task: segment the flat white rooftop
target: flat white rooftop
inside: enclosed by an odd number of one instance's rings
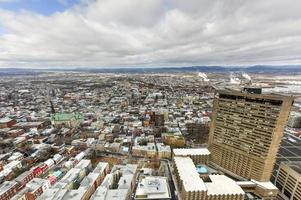
[[[126,189],[113,189],[111,190],[107,188],[101,186],[97,188],[97,189],[90,199],[91,200],[126,200],[127,198],[128,190]]]
[[[200,178],[195,166],[191,158],[187,157],[174,157],[174,160],[177,167],[180,178],[182,180],[183,184],[184,187],[187,192],[190,191],[206,191],[207,189],[202,179]]]
[[[84,169],[90,166],[88,165],[91,165],[91,161],[89,160],[84,159],[80,161],[74,168],[80,169]]]
[[[81,170],[77,168],[71,168],[66,174],[59,182],[64,182],[69,183],[75,180],[76,180],[77,176],[78,177]]]
[[[6,118],[1,118],[0,121],[0,123],[7,123],[11,121],[12,121],[12,119],[5,117]]]
[[[212,182],[205,182],[205,184],[208,190],[207,193],[208,196],[213,195],[244,195],[245,193],[242,189],[235,181],[228,177],[224,175],[209,175],[209,179],[210,178]]]
[[[127,195],[128,191],[127,189],[118,189],[114,190],[108,190],[105,200],[125,200],[127,199]]]
[[[160,152],[169,152],[170,154],[171,150],[171,149],[169,145],[165,145],[162,143],[156,143],[156,145],[159,153]]]
[[[65,189],[55,188],[50,188],[46,190],[42,195],[37,198],[37,200],[62,200],[67,193],[69,191]]]
[[[272,190],[278,190],[278,188],[273,184],[269,181],[267,182],[263,182],[257,181],[253,179],[250,180],[255,183],[260,187]]]
[[[99,173],[99,174],[103,173],[103,171],[107,168],[109,164],[106,162],[99,162],[93,171],[93,173]]]
[[[136,145],[131,148],[134,149],[139,150],[150,151],[154,151],[155,153],[156,150],[155,143],[147,143],[147,145]]]
[[[141,180],[142,181],[138,184],[136,192],[135,197],[136,200],[143,199],[153,199],[151,200],[158,199],[169,199],[171,198],[169,186],[166,177],[153,177],[149,176],[151,177],[147,177]]]
[[[175,148],[177,149],[173,149],[173,152],[175,156],[180,156],[197,155],[210,155],[210,151],[206,148],[193,148],[195,149],[191,148],[186,149],[184,148]]]

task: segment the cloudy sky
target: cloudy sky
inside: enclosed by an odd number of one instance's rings
[[[281,65],[286,64],[301,64],[301,0],[0,0],[0,67],[33,67],[38,68],[61,67],[130,67],[140,66],[144,67],[171,66],[211,65],[230,65],[243,66],[261,64]]]

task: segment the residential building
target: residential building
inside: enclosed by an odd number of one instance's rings
[[[151,158],[155,157],[157,153],[155,143],[148,143],[145,145],[136,145],[132,147],[132,155],[137,156],[147,157]]]
[[[80,190],[84,191],[81,196],[81,200],[88,200],[95,191],[99,185],[97,185],[97,180],[100,176],[100,174],[96,173],[90,173],[84,178],[80,184],[79,188],[76,190],[82,191]]]
[[[199,177],[199,175],[191,158],[187,157],[174,157],[175,170],[176,182],[177,186],[178,184],[178,192],[180,193],[181,199],[186,200],[192,200],[205,199],[207,195],[207,189],[205,185],[203,180]]]
[[[178,192],[180,192],[181,199],[186,200],[218,200],[222,199],[233,200],[244,200],[245,196],[245,193],[239,185],[233,180],[229,178],[224,175],[210,175],[204,180],[200,177],[195,165],[190,157],[174,157],[175,173],[176,179],[176,183],[178,188]]]
[[[82,170],[78,168],[71,168],[62,178],[59,182],[58,182],[53,186],[55,187],[63,189],[67,189],[71,190],[75,188],[78,183],[83,179],[83,176],[80,176],[80,173]]]
[[[232,91],[220,91],[215,98],[209,137],[209,149],[211,153],[211,162],[224,171],[233,175],[237,175],[242,178],[249,179],[254,179],[258,181],[266,181],[270,180],[271,175],[283,133],[291,107],[293,103],[293,97],[287,96],[271,95],[251,94]]]
[[[185,147],[186,142],[185,141],[185,137],[184,139],[183,135],[179,134],[169,133],[162,133],[162,139],[164,143],[165,144],[175,148],[178,148]]]
[[[289,116],[287,125],[292,128],[301,128],[301,113],[299,112],[291,112],[290,116]]]
[[[5,182],[1,184],[0,189],[0,199],[3,200],[8,200],[10,199],[17,193],[19,185],[16,181],[5,181]]]
[[[22,188],[26,186],[26,184],[34,178],[34,174],[33,171],[26,171],[24,172],[18,176],[15,180],[19,185],[20,187],[18,188]]]
[[[92,167],[91,160],[84,159],[82,160],[73,168],[81,170],[79,172],[79,179],[81,180],[91,171]]]
[[[16,120],[8,118],[1,118],[0,121],[0,128],[9,128],[16,124]]]
[[[170,146],[166,145],[163,144],[165,143],[156,143],[156,145],[158,153],[158,158],[163,159],[161,158],[171,159],[171,150]]]
[[[94,174],[98,174],[96,182],[97,188],[100,185],[106,175],[109,171],[109,164],[106,162],[99,162],[95,168],[92,172]]]
[[[129,199],[134,189],[136,177],[137,167],[137,165],[128,164],[126,165],[115,165],[112,169],[110,174],[107,174],[101,185],[100,185],[90,199],[92,200],[96,200],[100,199],[105,200],[125,200]]]
[[[26,184],[26,187],[20,191],[17,195],[13,197],[13,200],[34,200],[50,187],[50,185],[48,181],[44,179],[39,178],[35,178],[30,181],[30,182]]]
[[[280,196],[286,200],[300,200],[301,198],[301,162],[299,161],[297,162],[282,162],[279,169],[278,173],[276,177],[276,185],[280,192]]]

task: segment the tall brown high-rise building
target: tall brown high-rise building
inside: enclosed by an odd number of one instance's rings
[[[209,148],[211,152],[211,162],[232,173],[247,179],[254,179],[260,181],[269,181],[275,161],[276,156],[291,107],[293,103],[293,97],[274,95],[251,94],[232,91],[220,91],[214,101],[214,111],[213,111],[209,137]]]

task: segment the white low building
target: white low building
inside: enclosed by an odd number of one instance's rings
[[[135,196],[135,200],[149,200],[147,199],[156,200],[166,200],[171,199],[171,196],[170,189],[168,184],[167,177],[158,177],[148,176],[144,178],[138,184]]]

